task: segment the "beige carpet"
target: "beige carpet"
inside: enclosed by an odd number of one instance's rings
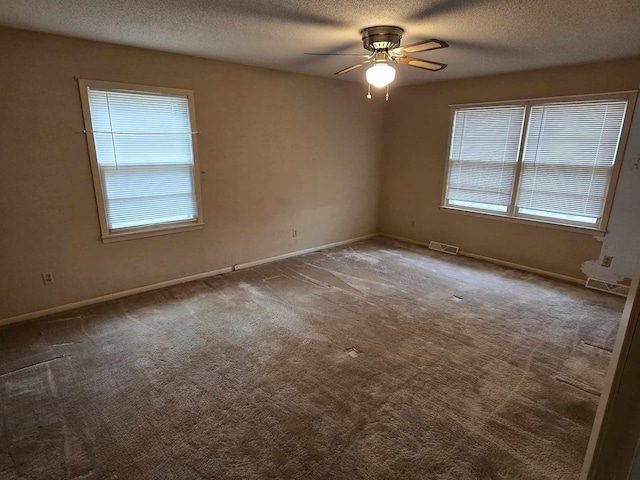
[[[532,275],[385,239],[376,239],[123,299],[0,330],[0,479],[33,479],[577,479],[624,299]]]

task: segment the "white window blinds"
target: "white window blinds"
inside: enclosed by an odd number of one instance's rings
[[[506,213],[510,204],[512,191],[517,164],[525,107],[520,105],[483,108],[473,108],[456,111],[454,117],[449,160],[448,178],[445,199],[446,205],[450,206]]]
[[[143,227],[178,222],[196,222],[198,216],[194,177],[194,162],[188,97],[132,91],[105,90],[89,88],[88,96],[97,161],[100,173],[108,227],[110,231],[135,227]]]
[[[519,104],[455,107],[451,134],[447,181],[444,193],[443,206],[451,208],[567,225],[604,229],[604,218],[608,207],[609,193],[623,130],[628,123],[627,113],[629,101],[636,98],[633,92],[595,96],[590,99],[580,99],[523,101]]]
[[[532,216],[593,225],[598,224],[602,216],[624,119],[627,101],[608,101],[569,102],[532,106],[522,164],[522,170],[516,205],[517,216]]]

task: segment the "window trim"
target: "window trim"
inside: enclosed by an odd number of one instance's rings
[[[111,231],[108,226],[105,204],[105,200],[93,132],[88,92],[88,88],[111,90],[165,94],[171,96],[187,97],[191,128],[192,132],[197,132],[195,110],[194,90],[104,81],[100,80],[78,79],[85,133],[88,148],[94,189],[101,232],[101,239],[103,243],[107,243],[198,230],[204,228],[204,219],[202,209],[202,200],[197,135],[192,133],[193,169],[197,216],[195,220],[170,223],[163,223],[156,226],[144,226]]]
[[[605,93],[563,96],[543,97],[524,99],[450,105],[449,134],[440,206],[441,211],[466,214],[525,224],[556,228],[581,233],[606,233],[614,197],[628,138],[638,94],[638,90],[630,90]],[[576,101],[607,100],[626,99],[628,103],[620,135],[617,151],[611,171],[611,176],[603,209],[602,218],[598,226],[591,227],[584,225],[547,221],[549,220],[517,216],[514,215],[522,166],[522,159],[530,122],[529,116],[532,106],[550,103],[556,103]],[[447,205],[446,196],[450,164],[450,157],[454,120],[456,111],[460,109],[486,107],[506,106],[504,105],[520,105],[525,106],[525,114],[518,154],[518,161],[511,193],[512,197],[506,213],[490,212],[467,207],[463,208]]]

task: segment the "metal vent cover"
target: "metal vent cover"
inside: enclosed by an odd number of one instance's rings
[[[627,286],[594,278],[589,277],[585,285],[588,289],[589,288],[613,294],[626,297],[629,292],[629,287]]]
[[[458,255],[459,247],[438,242],[434,241],[430,241],[428,248],[434,250],[454,255]]]

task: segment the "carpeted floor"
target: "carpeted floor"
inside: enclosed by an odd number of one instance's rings
[[[577,479],[624,299],[532,275],[385,239],[376,239],[97,305],[0,330],[0,479],[17,479],[501,479]]]

